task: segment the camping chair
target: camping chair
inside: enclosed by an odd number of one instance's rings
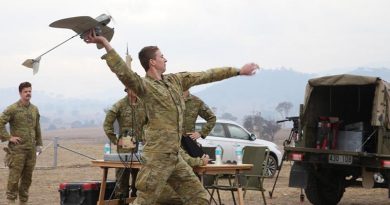
[[[243,163],[253,164],[253,169],[244,172],[243,180],[241,182],[244,188],[244,198],[247,190],[256,190],[262,192],[263,201],[265,205],[267,205],[264,192],[265,190],[263,184],[264,180],[267,176],[266,177],[267,164],[270,150],[266,147],[262,147],[248,146],[244,148]]]
[[[265,193],[264,195],[265,190],[263,186],[263,182],[265,177],[266,171],[266,162],[268,161],[269,153],[269,149],[266,147],[250,146],[246,146],[243,150],[243,164],[253,164],[253,168],[249,171],[244,171],[243,175],[239,176],[240,182],[243,186],[244,192],[244,198],[247,190],[257,190],[262,192],[263,199],[265,205],[266,204]],[[237,186],[234,185],[231,180],[234,175],[229,175],[228,178],[229,185],[218,185],[218,177],[217,180],[217,185],[214,186],[217,191],[219,202],[221,205],[219,190],[227,191],[231,191],[234,204],[236,204],[234,195],[234,191],[237,191]]]
[[[213,196],[215,191],[214,184],[215,186],[215,181],[217,176],[213,175],[204,175],[203,178],[203,185],[209,194],[210,196],[209,203],[210,205],[212,201],[216,204],[218,204],[214,198]],[[216,147],[202,147],[202,149],[205,154],[209,155],[210,159],[215,159],[215,151]],[[209,190],[211,189],[212,191]]]

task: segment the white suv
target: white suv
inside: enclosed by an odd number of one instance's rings
[[[235,122],[226,120],[217,120],[215,126],[208,136],[204,139],[200,138],[197,141],[204,147],[215,147],[219,145],[223,148],[223,154],[222,158],[223,162],[232,163],[236,162],[235,152],[236,146],[240,145],[242,148],[246,146],[266,146],[270,149],[270,153],[267,170],[267,175],[272,177],[275,173],[282,160],[282,153],[276,144],[272,142],[264,140],[257,139],[255,135],[249,132],[244,128]],[[200,131],[206,122],[204,121],[197,121],[195,129],[196,131]]]

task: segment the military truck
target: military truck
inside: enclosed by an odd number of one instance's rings
[[[298,135],[294,138],[295,146],[285,146],[285,157],[294,162],[290,172],[289,186],[303,188],[308,199],[314,205],[333,205],[338,203],[347,187],[356,186],[367,188],[386,188],[390,190],[390,84],[377,77],[350,75],[345,75],[326,76],[309,80],[306,89],[304,102],[300,107]]]

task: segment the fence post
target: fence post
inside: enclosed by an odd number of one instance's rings
[[[55,137],[53,138],[54,152],[53,167],[56,168],[57,166],[57,160],[58,144],[58,137]]]

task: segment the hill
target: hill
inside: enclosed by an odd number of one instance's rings
[[[293,106],[290,112],[290,116],[297,115],[299,106],[303,100],[307,80],[314,77],[319,77],[318,74],[310,74],[297,72],[291,69],[279,68],[281,69],[267,69],[261,71],[253,77],[239,77],[215,83],[205,87],[200,90],[199,86],[192,89],[193,93],[201,98],[211,107],[215,107],[218,117],[225,113],[229,113],[238,118],[240,122],[244,116],[260,112],[262,116],[268,119],[280,119],[281,117],[275,110],[276,106],[281,102],[291,102]],[[39,107],[42,117],[41,121],[44,129],[53,129],[73,127],[88,127],[101,126],[105,114],[104,110],[124,96],[123,91],[113,90],[108,90],[97,92],[97,94],[88,96],[84,98],[68,98],[58,93],[47,93],[41,90],[34,90],[33,95],[33,103]],[[358,68],[347,73],[352,74],[374,76],[378,76],[387,81],[390,81],[390,70],[386,68]],[[0,88],[0,108],[2,111],[5,107],[14,102],[19,98],[17,88]]]

